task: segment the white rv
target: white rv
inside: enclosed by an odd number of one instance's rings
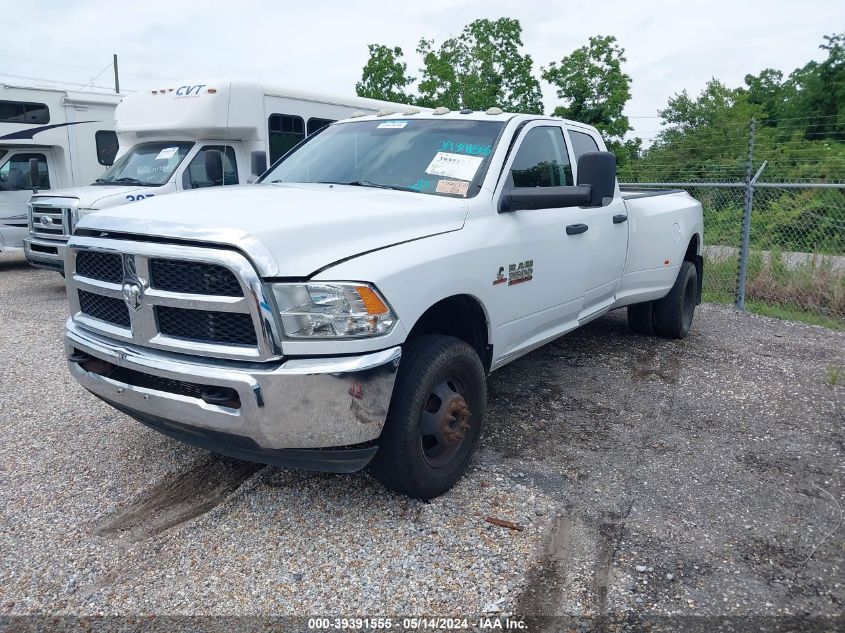
[[[301,141],[335,121],[359,112],[371,114],[387,109],[402,112],[411,106],[355,97],[345,98],[270,87],[250,82],[212,80],[186,83],[131,94],[117,107],[115,124],[119,145],[118,154],[113,166],[88,186],[65,190],[44,192],[32,197],[30,207],[30,237],[25,242],[26,257],[32,265],[63,271],[65,244],[79,218],[94,211],[176,192],[214,186],[243,184],[254,180],[272,164]]]
[[[121,99],[121,95],[0,84],[0,251],[23,248],[23,239],[28,235],[27,204],[35,188],[45,192],[89,183],[113,163],[118,146],[114,125],[115,108]],[[30,176],[30,160],[36,160],[37,174],[34,184]]]

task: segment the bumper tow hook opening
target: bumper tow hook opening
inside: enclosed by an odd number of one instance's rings
[[[225,407],[234,408],[240,408],[240,399],[237,391],[231,388],[221,387],[206,387],[202,390],[201,399],[208,404]]]
[[[69,361],[78,364],[81,368],[87,372],[107,377],[113,373],[116,368],[112,363],[96,358],[84,352],[75,349],[73,353],[67,357]]]

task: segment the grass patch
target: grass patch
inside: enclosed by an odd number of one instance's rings
[[[826,379],[825,380],[826,384],[833,386],[838,384],[842,377],[842,368],[840,367],[831,365],[827,367]]]
[[[845,330],[845,320],[835,319],[804,310],[777,305],[769,304],[763,302],[752,300],[746,300],[746,310],[750,312],[764,316],[822,326],[835,330]]]
[[[777,252],[752,252],[749,257],[746,284],[746,310],[761,315],[819,325],[838,330],[845,330],[845,271],[834,269],[831,261],[823,258],[811,258],[797,261]],[[705,262],[703,298],[707,302],[726,303],[735,303],[736,282],[738,263],[733,257],[721,258],[708,258]]]

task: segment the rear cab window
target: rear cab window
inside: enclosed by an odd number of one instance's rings
[[[569,128],[569,134],[576,163],[582,154],[589,152],[595,152],[600,151],[598,145],[593,137],[588,133]]]

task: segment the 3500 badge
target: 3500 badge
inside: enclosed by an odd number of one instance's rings
[[[498,285],[507,282],[508,286],[530,281],[533,277],[533,260],[526,260],[521,262],[509,264],[507,276],[505,273],[505,269],[502,265],[499,269],[496,278],[492,281],[493,285]]]

